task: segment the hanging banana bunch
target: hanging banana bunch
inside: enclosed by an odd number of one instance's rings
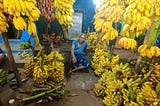
[[[102,4],[101,7],[97,8],[96,9],[96,13],[94,17],[95,21],[94,22],[96,32],[100,32],[103,33],[102,41],[104,40],[108,40],[107,41],[115,39],[118,35],[118,31],[111,26],[113,25],[111,24],[116,23],[123,19],[122,18],[124,11],[124,3],[122,0],[121,2],[118,0],[102,0]]]
[[[9,27],[7,23],[7,20],[4,14],[3,13],[4,8],[3,5],[3,0],[0,0],[0,34],[4,33],[2,32],[7,32],[7,27]]]
[[[160,5],[160,1],[158,0],[139,0],[131,1],[129,0],[128,2],[129,6],[127,7],[123,16],[124,18],[124,22],[125,24],[122,30],[122,36],[129,38],[130,38],[135,41],[134,39],[139,37],[141,34],[142,36],[144,31],[149,29],[150,28],[152,24],[160,14],[160,8],[159,10]],[[118,42],[126,49],[128,49],[129,46],[129,49],[135,49],[137,45],[132,46],[132,43],[129,43],[129,44],[127,47],[125,43],[121,43],[127,38],[122,38],[121,42]],[[152,55],[148,57],[152,57],[154,55]],[[124,41],[127,42],[127,40]],[[153,52],[152,54],[154,54]]]
[[[74,5],[75,0],[54,0],[54,5],[56,9],[55,13],[56,15],[56,17],[60,24],[66,26],[67,28],[68,29],[73,26],[73,23],[72,16],[74,12],[73,7],[73,3]]]
[[[42,15],[46,21],[50,23],[54,21],[55,19],[54,8],[53,4],[53,0],[41,0],[39,1],[40,3],[40,7]]]
[[[5,9],[3,11],[7,14],[9,14],[13,19],[10,20],[14,22],[13,23],[16,29],[19,30],[23,30],[28,29],[29,34],[34,38],[36,38],[36,25],[35,27],[34,22],[38,20],[40,15],[40,12],[38,8],[37,7],[37,1],[35,0],[1,0],[3,1],[3,5],[1,6]],[[40,48],[41,45],[40,44],[38,39],[36,42],[35,40],[35,48]]]

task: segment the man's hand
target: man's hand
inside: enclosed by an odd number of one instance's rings
[[[73,56],[72,59],[73,63],[77,63],[75,62],[77,61],[75,56]]]

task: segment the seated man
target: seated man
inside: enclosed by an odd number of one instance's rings
[[[2,52],[2,49],[0,47],[0,64],[5,60],[5,56]]]
[[[87,43],[86,41],[85,43],[85,36],[83,33],[81,36],[80,34],[79,40],[75,40],[72,42],[71,51],[71,58],[73,65],[74,68],[72,70],[71,69],[69,73],[71,73],[75,71],[81,70],[87,68],[91,67],[90,66],[89,62],[88,61],[84,56],[84,51],[86,48],[88,44]]]

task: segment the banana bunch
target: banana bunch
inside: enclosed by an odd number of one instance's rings
[[[33,74],[34,67],[36,66],[36,63],[34,59],[32,58],[28,58],[27,62],[25,63],[23,73],[25,77],[31,77]]]
[[[3,2],[4,12],[8,13],[13,16],[14,16],[13,19],[13,23],[16,29],[19,30],[24,30],[28,27],[26,26],[30,26],[31,21],[33,23],[35,21],[37,21],[40,15],[40,11],[39,10],[36,6],[37,6],[37,1],[35,0],[3,0]],[[33,34],[35,35],[36,33],[28,33],[32,35]],[[32,28],[33,31],[36,28]],[[27,30],[32,30],[30,29],[29,29]]]
[[[96,68],[94,71],[95,75],[100,76],[106,71],[108,70],[103,68],[104,67],[98,67],[100,68]]]
[[[64,65],[63,61],[64,59],[62,55],[63,54],[55,53],[57,52],[52,52],[48,55],[44,55],[44,57],[39,57],[29,58],[27,62],[26,64],[25,62],[23,73],[25,74],[23,75],[27,77],[31,77],[33,76],[34,81],[37,83],[44,83],[49,79],[55,82],[59,82],[63,80],[64,78]]]
[[[29,21],[28,22],[28,32],[29,34],[34,36],[35,34],[36,36],[36,27],[34,23],[35,22]]]
[[[88,48],[90,48],[94,49],[95,48],[97,43],[96,42],[98,38],[98,33],[94,32],[88,32],[87,35],[86,41],[88,44]]]
[[[102,37],[102,41],[105,40],[111,40],[115,39],[118,35],[118,31],[112,27],[112,24],[113,22],[116,23],[123,19],[122,18],[124,11],[124,3],[120,1],[120,2],[117,0],[110,0],[108,1],[104,0],[103,2],[102,0],[102,4],[101,7],[97,8],[96,9],[96,13],[94,17],[95,21],[94,20],[94,25],[96,32],[101,32],[104,36]]]
[[[55,19],[54,8],[53,4],[53,0],[41,0],[39,1],[40,3],[41,11],[42,15],[46,21],[50,23],[54,21]]]
[[[112,66],[118,63],[120,58],[119,55],[115,55],[117,56],[113,56],[111,60],[111,64]]]
[[[112,105],[116,106],[120,106],[123,102],[122,93],[121,94],[121,89],[123,89],[123,85],[122,81],[119,80],[115,81],[116,80],[112,81],[109,82],[107,87],[105,91],[106,95],[103,100],[103,103],[107,106],[114,106]]]
[[[4,5],[5,11],[9,13],[9,14],[17,17],[22,16],[26,16],[30,19],[29,20],[33,21],[37,21],[39,17],[40,13],[39,9],[36,7],[37,3],[36,0],[4,0]]]
[[[135,49],[137,45],[137,44],[136,40],[129,38],[125,37],[122,37],[119,41],[120,46],[121,45],[126,49]]]
[[[105,50],[101,49],[96,49],[93,57],[91,58],[93,58],[91,62],[91,66],[95,69],[99,67],[99,66],[104,67],[110,67],[110,60],[108,60],[112,57],[111,56],[108,51],[107,53]]]
[[[144,83],[144,84],[141,89],[141,92],[138,94],[136,99],[138,103],[142,106],[143,105],[158,106],[159,106],[160,102],[156,92],[152,89],[151,85],[149,84]]]
[[[74,5],[75,0],[54,0],[54,6],[56,9],[55,13],[56,17],[60,24],[66,26],[68,29],[73,26],[73,23],[72,16],[74,12],[73,7],[73,3]]]
[[[16,29],[19,30],[25,30],[27,27],[27,25],[24,19],[20,16],[18,17],[14,17],[13,19],[13,23]]]
[[[146,30],[150,28],[153,21],[155,21],[157,15],[158,17],[160,13],[159,5],[160,7],[160,1],[158,0],[137,0],[133,1],[129,1],[129,5],[126,9],[124,13],[124,19],[125,25],[122,31],[122,35],[126,37],[132,36],[130,35],[134,33],[134,36],[138,37],[142,34],[143,30]]]
[[[115,73],[118,79],[122,79],[127,76],[131,76],[132,75],[132,71],[131,68],[130,68],[128,63],[125,64],[122,63],[114,65],[113,69],[112,67],[112,72]]]
[[[21,41],[20,48],[21,50],[30,49],[31,49],[32,46],[30,42],[27,42],[23,41],[22,43]]]
[[[152,58],[154,56],[158,57],[159,55],[160,57],[160,48],[156,46],[152,46],[150,47],[147,45],[142,45],[138,48],[138,52],[143,56],[147,56],[145,57]]]
[[[96,84],[94,86],[94,91],[97,97],[98,96],[105,96],[106,95],[105,91],[109,81],[111,81],[113,78],[111,71],[107,70],[103,73],[102,74],[100,78]]]
[[[160,64],[156,63],[154,65],[154,70],[151,74],[148,79],[149,81],[155,84],[155,83],[159,83],[160,81]]]
[[[7,23],[7,19],[3,13],[3,1],[1,0],[0,3],[1,8],[0,9],[0,34],[4,33],[2,32],[7,32],[7,27],[9,27]]]
[[[33,74],[33,78],[36,83],[42,83],[46,82],[49,76],[48,70],[48,66],[46,65],[44,65],[42,69],[40,66],[35,66],[34,69]]]
[[[51,81],[58,82],[59,82],[63,80],[64,78],[64,64],[61,62],[58,61],[54,62],[53,60],[52,66],[50,67],[52,67],[50,71],[49,69],[49,77],[53,80]]]
[[[102,41],[107,40],[107,41],[112,40],[114,40],[118,35],[118,31],[116,29],[112,28],[104,34],[102,38]]]

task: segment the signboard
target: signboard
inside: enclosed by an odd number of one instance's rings
[[[73,17],[73,25],[69,30],[69,38],[70,40],[77,39],[82,32],[82,23],[83,17],[83,13],[77,12],[75,12],[72,17]]]

